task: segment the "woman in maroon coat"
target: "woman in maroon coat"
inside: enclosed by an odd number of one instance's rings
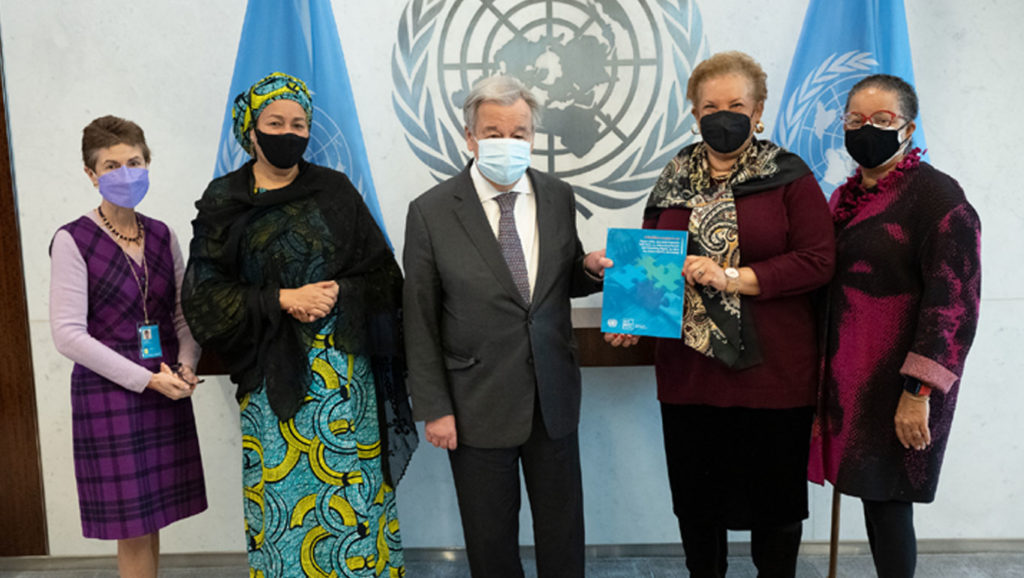
[[[754,138],[764,128],[760,120],[767,92],[764,71],[749,55],[727,51],[702,62],[691,75],[687,93],[703,140],[680,151],[663,172],[649,198],[644,217],[644,228],[689,230],[689,244],[683,272],[687,282],[682,336],[678,339],[658,339],[655,363],[670,489],[691,577],[725,577],[727,556],[727,530],[751,530],[751,554],[760,576],[782,577],[795,575],[802,520],[808,516],[806,467],[819,367],[812,292],[828,283],[834,267],[834,238],[826,201],[811,171],[797,156],[768,141]],[[609,334],[606,339],[614,345],[635,344],[635,337]]]
[[[910,148],[918,107],[914,89],[896,76],[874,75],[861,80],[849,93],[844,120],[847,150],[859,165],[857,173],[835,192],[831,200],[836,230],[837,272],[829,290],[825,371],[810,471],[812,481],[829,480],[841,493],[862,498],[868,536],[879,577],[912,577],[917,559],[911,503],[933,501],[958,392],[959,380],[977,325],[980,293],[979,218],[955,180],[920,160],[920,150]]]

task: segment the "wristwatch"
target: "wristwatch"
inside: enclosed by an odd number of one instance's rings
[[[931,392],[931,388],[920,380],[910,376],[904,376],[904,382],[903,389],[912,395],[923,396],[928,396]]]
[[[740,274],[737,268],[729,267],[724,270],[726,278],[726,292],[732,294],[737,294],[739,290],[739,282]]]

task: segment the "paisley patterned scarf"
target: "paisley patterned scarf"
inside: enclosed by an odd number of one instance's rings
[[[686,147],[666,166],[650,195],[645,212],[645,219],[654,217],[664,209],[677,208],[691,209],[689,224],[689,254],[710,257],[723,268],[740,267],[739,234],[735,199],[785,185],[809,173],[809,169],[799,157],[768,141],[754,139],[738,159],[732,173],[724,180],[712,179],[708,162],[706,145],[702,142]],[[714,357],[735,370],[760,363],[760,352],[752,324],[744,314],[749,305],[740,296],[708,286],[686,285],[684,299],[683,339],[687,345],[709,357]]]

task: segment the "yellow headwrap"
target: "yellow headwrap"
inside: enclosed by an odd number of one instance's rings
[[[305,111],[307,122],[311,123],[313,110],[311,96],[304,82],[292,76],[279,72],[275,72],[260,80],[236,97],[232,108],[233,130],[235,138],[247,153],[252,154],[252,145],[249,134],[264,107],[276,100],[289,99],[298,102]]]

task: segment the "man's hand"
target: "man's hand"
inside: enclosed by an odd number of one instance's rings
[[[425,436],[427,441],[436,447],[449,450],[455,450],[457,447],[457,435],[454,415],[447,415],[439,418],[425,422]]]
[[[587,254],[584,259],[584,265],[585,269],[597,278],[603,278],[604,274],[604,269],[612,267],[614,265],[613,261],[605,256],[605,249],[601,249]]]
[[[604,339],[606,342],[614,347],[620,347],[627,348],[635,345],[640,341],[640,336],[631,334],[611,333],[604,333]]]

